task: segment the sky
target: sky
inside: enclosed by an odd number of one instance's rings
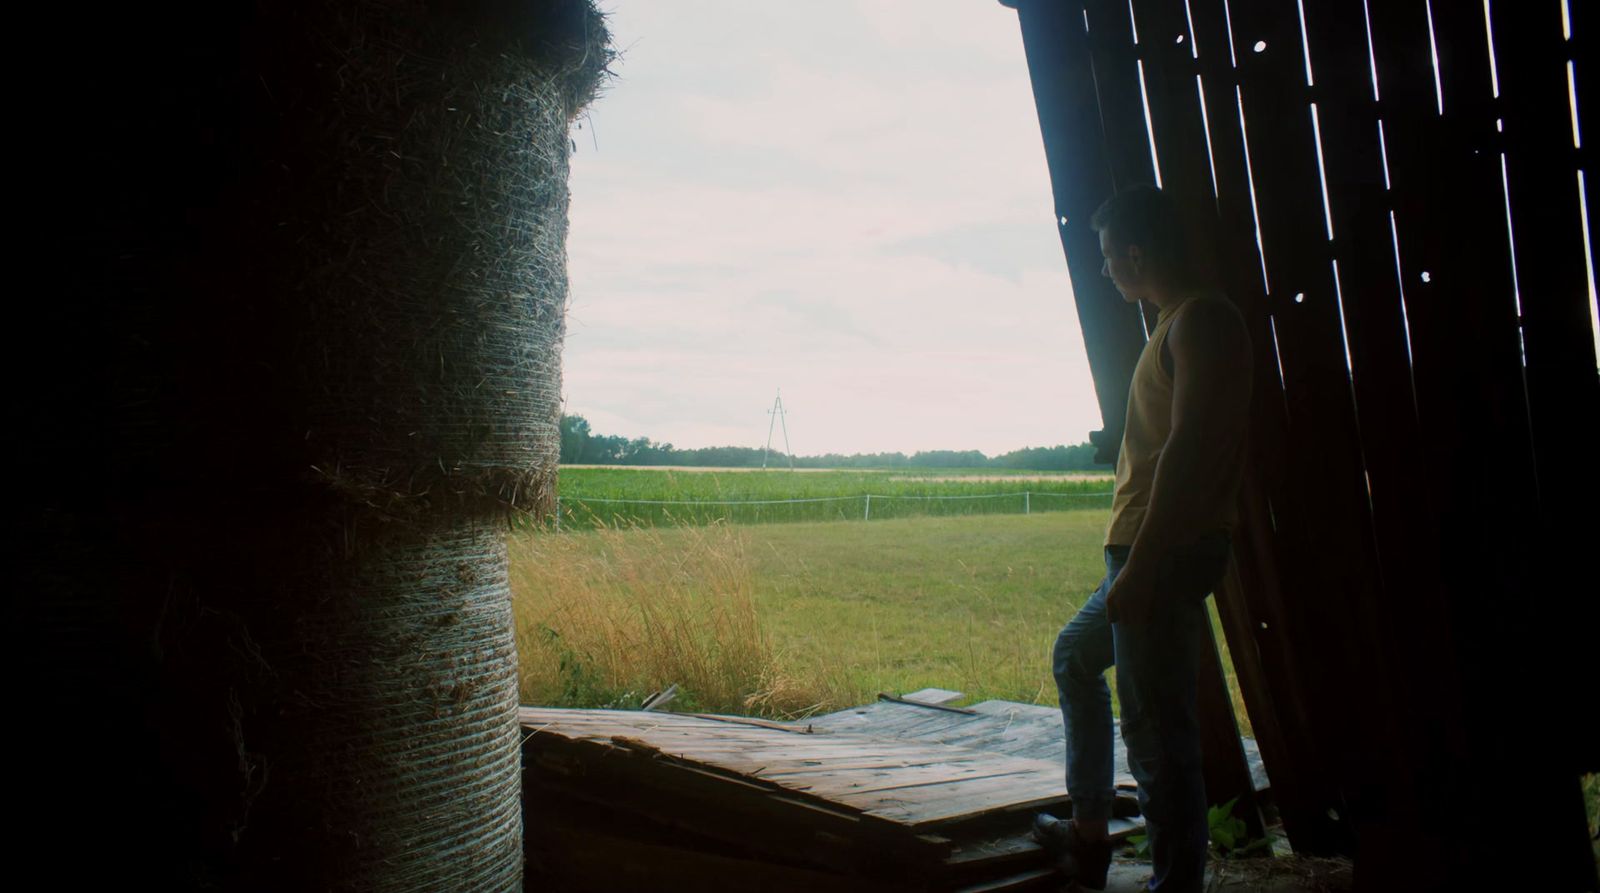
[[[1023,447],[1081,443],[1100,421],[1052,211],[1047,170],[1015,13],[990,0],[600,0],[620,55],[605,91],[573,129],[569,250],[571,289],[564,359],[565,412],[586,416],[596,433],[649,438],[683,447],[764,445],[775,395],[781,389],[792,450],[797,454],[976,449],[992,455]]]

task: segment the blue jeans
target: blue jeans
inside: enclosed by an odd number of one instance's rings
[[[1103,672],[1114,664],[1121,710],[1121,729],[1147,830],[1154,872],[1149,889],[1163,893],[1202,890],[1208,843],[1207,806],[1203,780],[1197,704],[1198,669],[1208,616],[1204,601],[1226,568],[1231,542],[1220,530],[1176,551],[1157,567],[1158,604],[1150,621],[1142,624],[1109,623],[1106,614],[1106,596],[1128,557],[1128,546],[1106,546],[1106,577],[1081,610],[1059,633],[1053,652],[1053,671],[1058,688],[1066,735],[1066,781],[1076,819],[1109,820],[1113,801],[1114,759],[1111,696]]]

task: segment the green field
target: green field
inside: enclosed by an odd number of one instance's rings
[[[984,514],[1016,514],[1109,508],[1110,475],[1095,473],[998,472],[987,469],[912,469],[851,471],[652,469],[621,467],[563,467],[560,474],[560,524],[567,528],[592,528],[599,525],[690,525],[726,521],[739,524],[853,520]]]
[[[928,686],[959,689],[973,699],[1000,698],[1053,705],[1055,695],[1047,658],[1056,633],[1096,586],[1103,572],[1101,544],[1107,513],[1100,511],[741,526],[736,525],[524,534],[513,543],[513,577],[524,662],[523,697],[528,703],[633,706],[645,695],[675,682],[683,689],[680,707],[792,717],[871,701],[879,691],[905,692]]]

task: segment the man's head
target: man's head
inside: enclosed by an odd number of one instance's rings
[[[1102,204],[1091,219],[1091,227],[1099,234],[1103,261],[1102,274],[1111,278],[1126,300],[1152,299],[1152,290],[1163,291],[1183,286],[1189,277],[1190,251],[1178,211],[1171,199],[1157,187],[1140,185],[1123,190]]]

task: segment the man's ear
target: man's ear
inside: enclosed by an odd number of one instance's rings
[[[1128,245],[1126,248],[1126,256],[1130,263],[1136,273],[1142,273],[1142,254],[1139,245]]]

